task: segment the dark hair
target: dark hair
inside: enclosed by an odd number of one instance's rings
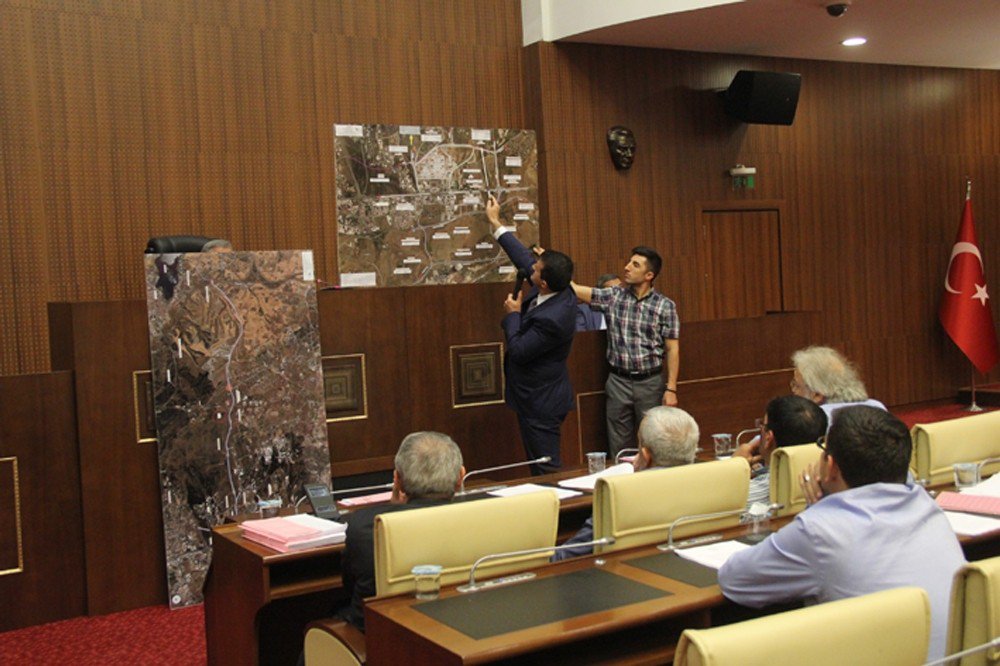
[[[547,250],[540,256],[543,266],[540,273],[541,277],[553,292],[561,291],[569,286],[573,276],[574,265],[570,257],[563,253],[552,250]]]
[[[827,432],[828,419],[825,412],[814,402],[796,395],[786,395],[771,399],[766,408],[769,429],[774,435],[775,443],[778,447],[812,443]]]
[[[619,279],[618,275],[612,273],[603,274],[597,278],[596,284],[598,288],[604,288],[607,284],[613,280]]]
[[[646,260],[648,270],[653,272],[654,280],[662,269],[662,258],[653,248],[646,246],[637,246],[632,249],[631,254],[641,256]]]
[[[875,483],[905,483],[911,458],[912,445],[910,433],[905,424],[896,417],[884,410],[866,406],[853,406],[838,409],[834,414],[826,445],[827,451],[837,463],[845,482],[852,488]]]

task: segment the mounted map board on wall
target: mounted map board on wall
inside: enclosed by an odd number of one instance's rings
[[[515,228],[519,239],[527,245],[539,242],[536,136],[531,130],[456,128],[424,126],[340,124],[334,125],[337,194],[338,262],[341,286],[365,287],[512,281],[515,269],[493,237],[485,213],[486,193],[497,196],[506,225]]]
[[[228,518],[254,512],[260,500],[281,499],[285,507],[304,496],[303,483],[330,483],[330,468],[319,339],[317,303],[311,251],[208,253],[146,255],[147,303],[170,607],[184,606],[201,601],[203,583],[211,555],[211,529]]]

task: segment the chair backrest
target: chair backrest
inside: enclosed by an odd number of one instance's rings
[[[653,469],[634,474],[601,478],[596,482],[593,506],[595,539],[611,536],[617,541],[612,545],[598,548],[601,553],[666,541],[670,524],[679,517],[746,508],[749,482],[749,466],[745,459],[737,457],[728,460],[686,465],[664,469]],[[739,515],[728,518],[709,520],[681,525],[674,531],[675,538],[739,524]]]
[[[952,465],[957,462],[978,462],[988,458],[1000,456],[1000,410],[981,414],[927,424],[916,424],[911,431],[913,446],[911,464],[916,478],[928,480],[931,486],[952,481]],[[988,466],[985,472],[992,473],[1000,469],[1000,464]]]
[[[307,627],[304,642],[304,656],[305,666],[359,666],[366,662],[366,647],[364,634],[357,628],[338,618],[328,618],[311,622]]]
[[[145,250],[145,254],[161,254],[195,252],[201,252],[204,245],[211,239],[205,236],[187,235],[174,235],[170,236],[153,237],[148,240]]]
[[[951,654],[983,644],[1000,635],[1000,556],[967,564],[956,573],[952,587],[947,654]],[[961,666],[976,666],[996,663],[1000,656],[1000,650],[989,650],[962,659]]]
[[[675,666],[769,666],[775,664],[808,664],[812,666],[830,666],[848,664],[855,666],[914,666],[926,662],[930,633],[930,607],[926,591],[909,586],[817,605],[716,628],[700,630],[687,629],[683,632],[674,659]]]
[[[468,501],[439,506],[383,514],[376,517],[374,530],[376,597],[389,596],[413,591],[415,585],[411,569],[416,565],[433,564],[442,566],[442,585],[467,580],[472,564],[480,557],[490,554],[554,546],[558,527],[559,501],[555,492],[542,491],[518,496]],[[528,569],[547,563],[552,552],[508,558],[484,563],[477,571],[477,579]]]
[[[783,508],[777,512],[778,516],[794,515],[807,507],[806,499],[799,482],[800,476],[807,466],[819,461],[823,451],[815,443],[776,448],[771,456],[769,468],[770,502],[782,504]]]

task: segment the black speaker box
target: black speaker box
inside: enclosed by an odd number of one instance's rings
[[[795,116],[801,83],[801,74],[789,73],[739,70],[728,89],[719,93],[723,98],[725,113],[746,123],[791,125]]]

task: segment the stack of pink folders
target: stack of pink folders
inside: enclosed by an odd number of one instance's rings
[[[936,501],[943,510],[996,516],[1000,516],[1000,498],[996,497],[944,491],[939,494]]]
[[[346,524],[328,520],[305,514],[245,521],[240,525],[246,539],[259,543],[280,552],[287,552],[340,543],[346,539]]]

